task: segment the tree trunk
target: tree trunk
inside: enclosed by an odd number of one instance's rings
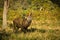
[[[3,25],[2,27],[4,30],[7,26],[7,16],[6,18],[8,11],[8,0],[4,0],[4,5],[3,16]]]

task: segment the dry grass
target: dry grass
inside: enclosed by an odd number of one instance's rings
[[[28,31],[25,33],[20,31],[16,33],[14,33],[12,29],[8,27],[7,29],[6,27],[6,32],[11,34],[9,36],[9,37],[7,36],[3,37],[6,39],[3,40],[60,40],[60,27],[59,26],[55,27],[57,26],[53,27],[49,26],[51,25],[47,26],[47,24],[44,24],[44,22],[40,20],[36,21],[37,20],[33,20],[29,28],[28,27]]]

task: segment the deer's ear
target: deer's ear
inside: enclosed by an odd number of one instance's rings
[[[32,16],[32,13],[29,13],[29,16]]]
[[[27,13],[26,16],[29,16],[29,13]]]
[[[29,14],[32,15],[32,13]]]
[[[27,13],[27,16],[31,16],[33,14],[31,13]]]

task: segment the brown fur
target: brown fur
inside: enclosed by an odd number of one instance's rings
[[[14,28],[14,29],[18,28],[17,29],[21,28],[23,30],[24,29],[28,30],[27,29],[30,25],[32,20],[31,17],[30,13],[27,17],[22,18],[18,17],[13,20]]]

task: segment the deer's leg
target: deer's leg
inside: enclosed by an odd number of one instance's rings
[[[12,24],[14,25],[13,29],[14,33],[15,31],[16,33],[17,25],[16,23]]]
[[[23,27],[23,28],[20,29],[25,33],[28,31]]]

